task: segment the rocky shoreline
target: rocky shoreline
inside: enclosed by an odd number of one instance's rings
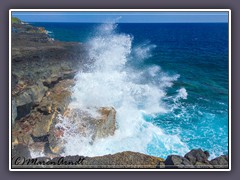
[[[114,108],[110,107],[99,107],[95,110],[100,116],[93,118],[85,111],[81,111],[74,109],[69,109],[68,106],[71,100],[71,88],[75,82],[74,77],[79,69],[85,70],[86,58],[86,48],[83,44],[72,42],[62,42],[51,39],[44,28],[36,27],[18,21],[12,24],[12,47],[11,51],[12,57],[12,80],[11,84],[12,90],[12,168],[115,168],[228,168],[228,158],[227,154],[208,161],[209,153],[200,149],[196,149],[192,150],[183,157],[176,155],[169,155],[165,160],[161,158],[147,155],[140,153],[127,151],[114,154],[95,157],[72,156],[62,157],[60,155],[64,150],[64,141],[62,138],[63,134],[68,132],[66,128],[57,127],[56,124],[60,123],[59,116],[69,117],[74,125],[80,116],[83,122],[77,125],[76,130],[80,132],[84,136],[91,136],[93,143],[96,138],[101,138],[113,135],[116,128],[116,112]],[[32,158],[31,152],[36,152],[40,154],[44,154],[44,157]],[[90,128],[95,131],[90,134],[83,129]]]
[[[200,169],[202,168],[207,169],[211,169],[215,168],[220,169],[228,169],[228,162],[229,160],[227,155],[220,156],[211,160],[208,160],[209,154],[207,151],[203,151],[200,149],[194,149],[187,153],[184,157],[177,155],[169,155],[165,160],[161,158],[147,155],[140,153],[128,151],[112,154],[101,156],[91,157],[77,156],[79,155],[73,156],[58,157],[52,158],[46,157],[32,158],[27,146],[19,145],[12,151],[12,168],[72,168],[70,169],[79,168],[117,168],[138,168],[145,169],[143,168],[158,169]]]

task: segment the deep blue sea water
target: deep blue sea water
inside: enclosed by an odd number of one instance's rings
[[[166,135],[171,135],[179,137],[182,143],[186,145],[188,149],[199,148],[209,151],[212,157],[228,153],[228,52],[228,23],[163,23],[161,24],[119,24],[115,30],[119,34],[123,33],[132,37],[132,51],[128,61],[129,66],[131,66],[139,72],[143,71],[147,67],[153,67],[160,76],[164,73],[166,77],[176,77],[170,86],[160,87],[164,80],[159,81],[159,87],[163,89],[165,94],[159,103],[169,111],[165,113],[155,113],[154,115],[144,114],[145,121],[149,122],[156,126],[160,127]],[[83,23],[32,23],[33,25],[45,27],[49,31],[49,35],[56,40],[65,41],[70,41],[86,43],[97,33],[99,24]],[[153,155],[164,156],[171,153],[181,154],[177,148],[173,149],[165,146],[163,155],[159,154],[159,146],[164,146],[158,139],[153,137],[152,141],[147,145],[147,153]],[[182,98],[177,98],[179,94]],[[161,69],[156,69],[157,66]]]

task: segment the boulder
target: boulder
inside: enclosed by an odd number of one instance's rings
[[[21,144],[19,144],[15,146],[12,150],[12,158],[16,157],[15,158],[21,157],[26,158],[31,158],[30,152],[28,146]]]
[[[197,162],[206,163],[210,164],[208,162],[209,153],[207,151],[203,152],[202,149],[194,149],[192,150],[185,155],[184,158],[188,159],[194,166],[196,163]]]
[[[204,151],[201,149],[194,149],[192,150],[185,155],[184,158],[188,159],[196,168],[213,168],[213,167],[210,163],[208,159],[210,155],[208,151]]]
[[[93,140],[97,138],[102,138],[113,135],[116,129],[116,110],[112,107],[102,107],[98,108],[88,108],[88,110],[72,109],[67,110],[64,114],[68,121],[77,126],[78,128],[76,132],[85,136],[89,136],[91,135]],[[87,132],[87,130],[91,130],[91,132]]]
[[[39,104],[43,97],[47,89],[42,83],[43,82],[39,82],[39,83],[34,84],[36,85],[29,86],[22,92],[15,97],[16,102],[16,106],[22,106],[26,104],[32,103],[33,104]]]
[[[113,135],[116,129],[116,110],[112,107],[103,107],[99,108],[92,108],[91,110],[95,112],[98,115],[94,116],[86,110],[74,109],[67,109],[61,118],[66,120],[68,125],[64,124],[61,120],[58,120],[53,123],[49,138],[49,144],[50,148],[53,153],[60,154],[64,152],[64,135],[70,135],[77,134],[83,137],[91,137],[92,141],[89,143],[94,143],[94,140],[98,138],[102,138]]]
[[[194,168],[193,164],[187,159],[183,157],[176,155],[172,155],[168,156],[164,163],[165,163],[166,168]]]
[[[91,122],[93,124],[95,124],[94,138],[103,138],[109,136],[114,135],[114,133],[116,129],[116,110],[112,107],[101,107],[103,108],[99,108],[98,111],[100,114],[100,118],[97,119]]]
[[[220,156],[216,158],[211,160],[210,162],[211,166],[212,164],[214,168],[228,168],[229,164],[228,166],[229,162],[228,155],[223,155],[221,156]]]

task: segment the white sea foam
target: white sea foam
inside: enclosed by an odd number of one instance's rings
[[[159,66],[152,66],[154,67],[150,67],[149,70],[149,74],[153,77],[157,76],[159,72],[161,69]]]
[[[182,88],[178,90],[178,93],[177,98],[187,99],[188,94],[187,93],[186,89],[184,88]]]
[[[43,151],[35,151],[30,149],[30,154],[32,159],[33,158],[45,157],[45,155]]]
[[[141,72],[128,66],[128,62],[133,51],[132,43],[133,37],[127,34],[120,34],[115,32],[116,24],[106,24],[99,27],[96,36],[89,40],[88,44],[89,48],[89,58],[94,62],[88,72],[79,72],[76,77],[76,84],[73,88],[72,97],[72,101],[68,107],[88,110],[88,107],[114,107],[116,110],[117,128],[114,135],[103,139],[97,139],[92,143],[88,143],[92,140],[88,137],[83,137],[79,134],[75,133],[71,128],[65,133],[63,138],[66,142],[64,155],[77,155],[75,154],[90,156],[102,155],[124,151],[133,151],[162,156],[164,151],[180,152],[185,153],[188,151],[188,147],[175,135],[167,135],[158,127],[144,120],[143,114],[164,113],[168,111],[161,101],[166,96],[165,89],[172,86],[173,82],[178,79],[179,75],[169,76],[162,72],[160,67],[154,66],[147,68]],[[143,58],[149,57],[150,50],[146,49],[138,49],[138,54]],[[71,124],[66,118],[62,120],[62,125],[70,127],[74,128],[75,124]],[[186,90],[180,88],[179,95],[183,99],[187,97]],[[152,153],[151,147],[154,148],[154,153]]]
[[[47,34],[53,34],[53,32],[51,31],[46,30]]]
[[[135,58],[137,58],[139,60],[145,59],[151,57],[151,52],[155,47],[156,49],[156,45],[151,44],[148,42],[146,43],[142,43],[144,44],[139,45],[133,49],[133,54],[134,52]]]

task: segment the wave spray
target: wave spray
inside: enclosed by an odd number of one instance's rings
[[[63,137],[66,143],[64,155],[74,155],[95,156],[115,153],[125,151],[133,151],[161,157],[165,157],[171,153],[184,154],[189,150],[187,146],[180,139],[177,135],[169,135],[164,133],[162,129],[151,122],[147,121],[145,117],[153,117],[157,114],[161,113],[165,113],[169,111],[162,100],[166,95],[166,89],[171,87],[174,81],[178,79],[179,75],[170,76],[163,72],[159,66],[150,66],[140,70],[132,65],[132,61],[139,62],[151,56],[151,51],[156,46],[152,44],[133,47],[134,36],[117,32],[117,23],[99,25],[96,35],[89,40],[87,44],[89,55],[89,59],[92,63],[88,65],[88,71],[79,71],[76,77],[76,83],[72,90],[72,101],[68,107],[78,109],[89,111],[89,107],[114,107],[116,111],[116,130],[113,136],[109,136],[101,139],[96,139],[92,143],[89,137],[83,137],[74,130],[75,124],[70,123],[67,118],[62,120],[62,125],[71,127],[69,133],[65,133]],[[180,89],[177,98],[187,98],[187,93],[185,89]]]

